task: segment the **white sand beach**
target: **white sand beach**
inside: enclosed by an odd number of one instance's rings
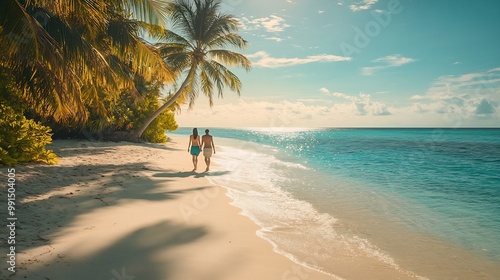
[[[207,176],[217,176],[222,170],[205,173],[202,158],[197,172],[192,171],[191,157],[187,152],[187,139],[173,136],[167,144],[141,144],[63,140],[55,141],[51,147],[60,157],[60,163],[54,166],[40,165],[16,166],[16,198],[19,206],[16,210],[18,221],[16,250],[17,254],[16,274],[12,279],[146,279],[150,280],[173,279],[192,280],[199,279],[336,279],[330,276],[301,266],[274,251],[271,244],[256,235],[258,228],[250,219],[239,214],[240,209],[232,206],[223,188],[212,185],[207,181]]]

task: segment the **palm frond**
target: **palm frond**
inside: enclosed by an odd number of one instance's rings
[[[145,31],[149,32],[149,36],[150,35],[155,39],[159,41],[158,44],[167,44],[171,43],[182,44],[186,45],[186,46],[194,49],[195,47],[196,46],[192,45],[190,41],[186,39],[182,36],[171,30],[151,30],[151,33],[147,28],[149,27],[145,26],[140,27],[144,27]]]
[[[220,62],[226,64],[224,65],[241,67],[248,71],[251,69],[251,61],[243,55],[242,54],[227,50],[217,49],[219,50],[211,50],[207,52],[208,55]]]
[[[171,31],[160,38],[167,43],[160,43],[160,52],[168,64],[177,69],[186,69],[192,67],[199,68],[196,74],[186,86],[186,92],[182,94],[181,98],[189,97],[189,107],[193,106],[199,90],[208,97],[211,107],[213,103],[213,92],[216,88],[219,97],[223,97],[223,88],[226,86],[240,94],[241,86],[241,81],[223,65],[241,67],[248,71],[251,67],[251,62],[244,56],[238,53],[226,50],[225,47],[236,47],[242,49],[248,44],[242,37],[232,32],[237,31],[239,23],[233,16],[220,13],[220,0],[175,0],[167,7],[171,12],[173,25],[180,33],[175,33]],[[185,81],[189,80],[187,76]]]
[[[196,16],[195,11],[190,0],[177,0],[170,3],[166,6],[170,13],[170,18],[172,22],[172,29],[179,28],[185,36],[187,40],[192,41],[196,41],[196,32],[194,24],[194,20]]]
[[[217,75],[217,78],[221,80],[223,85],[224,86],[228,86],[231,90],[236,92],[239,96],[240,95],[242,84],[240,80],[236,75],[223,65],[213,60],[208,63],[214,70],[210,72],[208,72],[214,75]],[[222,87],[217,89],[219,89],[219,96],[222,97]],[[216,79],[215,77],[211,77],[212,79]]]
[[[211,78],[215,76],[217,76],[215,80],[217,84],[218,88],[220,88],[218,84],[222,84],[218,76],[212,73],[208,73],[206,72],[210,72],[214,69],[205,65],[208,63],[204,63],[201,67],[200,76],[201,85],[201,89],[208,98],[210,107],[214,106],[213,105],[213,97],[211,93],[213,92],[213,83]]]
[[[38,61],[25,61],[24,63],[20,63],[18,68],[14,69],[17,84],[22,88],[23,98],[40,116],[51,117],[57,120],[64,122],[72,119],[78,122],[84,122],[87,117],[87,113],[85,109],[84,103],[80,95],[70,94],[71,92],[80,90],[80,84],[76,83],[74,79],[62,79],[54,74],[46,65]]]
[[[216,38],[222,35],[232,33],[238,30],[239,23],[235,17],[231,15],[216,15],[213,19],[209,27],[204,35],[203,40],[205,44],[207,44]]]
[[[132,17],[140,21],[144,21],[152,24],[159,25],[163,27],[167,27],[167,19],[171,13],[167,7],[169,2],[165,0],[127,0],[123,1],[125,5],[125,9],[132,14]]]
[[[95,0],[54,0],[50,1],[44,0],[30,0],[28,1],[23,1],[26,7],[37,7],[45,9],[62,18],[66,19],[72,19],[77,22],[86,22],[94,30],[98,29],[103,30],[107,24],[109,8],[111,4],[122,5],[122,0],[117,1]]]
[[[187,94],[187,98],[189,98],[189,108],[192,108],[194,105],[196,100],[199,95],[199,86],[200,80],[199,75],[196,75],[191,81],[188,86],[186,90]]]
[[[233,33],[226,33],[228,34],[223,34],[216,37],[211,41],[207,43],[207,47],[212,48],[218,48],[232,46],[236,47],[239,49],[245,49],[248,44],[249,43],[240,36],[240,35]]]
[[[0,10],[0,24],[3,29],[1,39],[2,47],[9,56],[16,58],[16,54],[20,54],[27,59],[41,59],[55,66],[60,65],[63,59],[60,46],[30,13],[17,1],[8,1],[4,4],[8,5]],[[43,14],[43,10],[37,13]]]
[[[110,68],[112,69],[114,74],[124,80],[131,80],[134,76],[133,69],[126,62],[115,55],[111,54],[112,55],[108,55],[106,59],[108,63]],[[123,88],[123,83],[122,86]]]
[[[131,34],[136,34],[139,28],[139,24],[135,21],[123,18],[115,19],[110,21],[107,27],[106,34],[110,37],[111,41],[111,46],[117,49],[118,52],[122,53],[126,53],[130,48],[134,48],[136,46],[137,40],[134,36],[131,36]]]
[[[45,27],[40,24],[34,16],[50,17],[51,21],[58,19],[43,9],[34,9],[30,7],[26,8],[17,1],[6,1],[7,7],[0,12],[0,23],[3,27],[3,32],[0,37],[3,48],[3,52],[7,55],[0,58],[1,64],[8,67],[15,75],[17,84],[23,93],[23,99],[41,116],[52,116],[55,120],[65,121],[71,118],[81,121],[85,120],[87,116],[80,94],[81,79],[73,70],[66,59],[65,48],[44,28],[51,23],[45,20]]]
[[[166,82],[172,82],[175,80],[176,76],[175,70],[171,68],[164,62],[163,58],[160,54],[158,49],[142,39],[138,38],[137,45],[134,58],[132,62],[133,67],[136,71],[136,73],[149,78],[156,77],[156,78]]]
[[[147,22],[141,21],[135,21],[138,25],[139,29],[138,35],[143,38],[148,37],[153,39],[157,41],[163,41],[164,39],[165,38],[169,36],[169,30],[159,25],[151,24]]]
[[[173,81],[175,78],[175,74],[164,62],[158,48],[138,36],[138,30],[142,24],[123,18],[121,19],[116,19],[108,30],[107,34],[116,48],[111,49],[110,52],[117,57],[124,61],[127,61],[135,74],[140,75],[148,79],[154,77],[169,82]]]
[[[173,69],[177,70],[177,74],[181,72],[188,67],[191,63],[191,57],[190,52],[185,52],[186,48],[184,45],[178,44],[165,44],[159,48],[160,53],[163,58],[168,65]]]
[[[180,99],[176,99],[169,108],[169,109],[174,112],[177,111],[181,111],[181,104],[185,103],[184,102],[184,101]],[[175,94],[171,92],[166,96],[164,96],[164,97],[160,99],[162,103],[167,103],[174,95]]]
[[[193,22],[195,33],[195,40],[201,43],[206,44],[207,40],[207,35],[210,34],[209,30],[214,24],[217,18],[217,13],[219,12],[217,6],[218,6],[216,2],[208,0],[203,1],[197,0],[193,2],[195,2],[196,9],[195,12],[195,17]]]
[[[61,47],[64,60],[66,65],[70,66],[76,77],[84,84],[92,84],[96,83],[114,90],[116,92],[123,86],[129,86],[131,76],[116,75],[106,59],[109,47],[107,44],[103,47],[92,43],[82,36],[82,34],[57,17],[53,17],[47,22],[49,34],[57,43]],[[95,73],[100,73],[100,75],[95,75]],[[119,48],[122,45],[114,47]]]

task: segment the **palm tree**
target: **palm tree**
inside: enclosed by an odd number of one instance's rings
[[[167,13],[165,7],[166,1],[158,0],[72,0],[62,1],[40,0],[4,0],[0,12],[0,66],[9,69],[21,91],[22,98],[39,115],[53,118],[58,121],[68,121],[85,122],[88,116],[86,106],[90,106],[102,113],[106,112],[100,97],[117,94],[124,88],[134,89],[133,79],[135,74],[166,81],[173,81],[174,75],[163,61],[156,48],[139,37],[139,33],[156,24],[164,24]],[[134,18],[129,17],[128,14],[133,14]]]
[[[155,118],[178,100],[184,100],[189,98],[189,105],[192,107],[200,89],[209,99],[211,107],[213,103],[213,96],[214,88],[218,89],[218,97],[224,96],[222,90],[226,86],[240,94],[241,88],[241,83],[238,77],[225,66],[239,66],[248,71],[251,67],[250,61],[243,55],[224,48],[231,47],[242,49],[248,44],[242,37],[235,33],[238,29],[238,20],[231,15],[222,14],[219,10],[221,1],[215,0],[177,0],[166,5],[172,22],[172,30],[179,29],[179,35],[171,30],[162,36],[157,36],[167,42],[158,45],[160,51],[166,62],[180,73],[186,73],[184,80],[174,95],[148,118],[132,134],[132,140],[138,141],[144,131]]]

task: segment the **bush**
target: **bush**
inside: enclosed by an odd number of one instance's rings
[[[109,106],[112,116],[108,121],[113,131],[131,131],[143,123],[143,121],[161,106],[159,98],[161,95],[159,86],[154,84],[150,84],[141,86],[139,99],[131,93],[124,92],[117,101],[111,102]],[[157,117],[148,127],[144,132],[142,137],[145,141],[153,143],[162,143],[167,142],[166,131],[175,131],[178,127],[172,111],[166,110]]]
[[[178,126],[175,120],[172,112],[165,111],[157,117],[143,133],[142,138],[146,141],[153,143],[163,143],[167,142],[166,131],[172,131],[177,130]]]
[[[52,143],[51,133],[51,129],[34,120],[28,119],[23,115],[16,112],[10,107],[4,104],[0,103],[0,114],[2,117],[0,120],[0,165],[12,166],[18,163],[35,162],[43,162],[49,164],[54,164],[59,160],[52,150],[46,150],[45,145]]]
[[[160,99],[163,95],[160,91],[160,85],[156,82],[147,83],[139,78],[137,78],[136,85],[137,91],[124,91],[116,97],[112,96],[102,96],[102,101],[106,110],[103,112],[92,106],[87,106],[89,116],[88,122],[84,124],[69,123],[61,124],[52,121],[45,123],[53,128],[56,138],[84,138],[97,139],[107,141],[128,141],[131,132],[143,123],[145,119],[160,107],[162,102]],[[162,143],[167,142],[166,131],[173,131],[178,128],[173,111],[174,107],[170,110],[166,110],[153,121],[144,132],[141,138],[147,142],[156,143]]]
[[[175,120],[173,112],[167,110],[163,112],[155,119],[152,122],[144,132],[142,137],[145,141],[153,143],[165,143],[167,140],[166,131],[172,131],[177,130],[178,126]],[[160,103],[158,99],[158,94],[153,91],[143,95],[142,99],[137,107],[132,106],[131,112],[134,112],[129,116],[134,127],[142,124],[144,120],[160,107]]]

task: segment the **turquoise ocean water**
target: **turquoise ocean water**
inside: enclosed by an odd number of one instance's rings
[[[214,166],[210,180],[214,183],[226,187],[234,205],[242,209],[242,213],[262,227],[258,235],[272,243],[276,251],[299,263],[338,277],[351,279],[341,264],[356,260],[373,267],[381,266],[404,272],[407,276],[434,279],[500,279],[500,129],[250,129],[227,129],[215,128],[210,130],[219,149],[213,160]],[[189,135],[192,128],[180,128],[175,135]]]

